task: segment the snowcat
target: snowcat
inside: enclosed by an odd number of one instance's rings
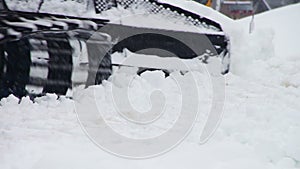
[[[111,53],[120,52],[126,50],[135,53],[165,57],[176,57],[182,59],[190,59],[199,58],[203,64],[209,64],[211,59],[218,58],[222,64],[221,74],[226,74],[229,70],[229,41],[220,24],[215,21],[190,11],[184,7],[159,0],[90,0],[89,8],[93,11],[94,15],[80,16],[73,16],[42,12],[30,12],[14,10],[10,10],[5,0],[0,0],[0,98],[13,94],[20,97],[36,92],[27,89],[30,87],[36,87],[40,89],[38,93],[55,93],[63,96],[75,85],[83,84],[87,86],[99,84],[113,73],[113,67],[131,66],[121,63],[112,63]],[[131,19],[127,25],[127,21],[116,16],[105,18],[110,11],[132,12],[136,11],[143,16],[151,16],[162,22],[174,22],[175,27],[159,27],[160,25],[145,24]],[[74,48],[87,49],[86,55],[78,57],[72,44],[75,39],[79,44]],[[170,69],[162,67],[148,67],[142,64],[134,66],[144,69]],[[201,31],[189,31],[189,27],[197,27]],[[178,24],[183,25],[184,29],[175,29]],[[147,19],[139,20],[148,23]],[[83,75],[78,78],[78,74]]]

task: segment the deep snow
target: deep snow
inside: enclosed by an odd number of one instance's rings
[[[234,74],[264,82],[270,85],[279,85],[287,87],[292,86],[298,88],[300,84],[300,63],[299,61],[300,57],[299,38],[300,22],[297,22],[300,15],[300,9],[299,11],[300,4],[296,4],[276,9],[270,12],[262,13],[256,16],[254,22],[254,31],[252,34],[246,33],[249,32],[250,17],[237,21],[230,27],[234,28],[228,31],[231,37],[232,59],[232,71]]]
[[[224,27],[231,40],[232,64],[231,71],[226,77],[226,98],[222,122],[211,140],[203,145],[199,145],[199,135],[203,122],[200,117],[193,130],[183,143],[168,153],[156,158],[144,160],[129,160],[116,157],[103,151],[92,143],[81,129],[74,108],[74,104],[72,100],[64,98],[57,99],[55,95],[49,95],[37,99],[34,104],[26,97],[19,105],[17,99],[12,96],[0,102],[0,169],[23,168],[126,168],[192,168],[241,169],[265,168],[276,169],[300,168],[300,89],[300,53],[297,42],[298,32],[300,25],[297,21],[299,16],[300,3],[275,10],[255,16],[255,28],[253,33],[249,34],[249,18],[233,21],[218,14],[213,14]],[[168,128],[174,114],[168,117],[168,112],[173,114],[180,102],[178,91],[175,84],[171,77],[165,78],[161,71],[144,73],[140,76],[129,74],[120,74],[114,75],[121,81],[107,81],[102,85],[91,88],[103,93],[99,98],[99,102],[103,103],[103,110],[107,111],[108,118],[114,129],[126,135],[138,137],[147,137],[158,133]],[[112,102],[109,98],[111,85],[122,85],[122,81],[132,80],[132,85],[130,89],[131,100],[135,108],[142,111],[149,107],[149,94],[155,89],[160,89],[169,98],[165,117],[161,121],[149,128],[137,128],[123,121],[109,112],[114,113]],[[202,112],[206,112],[210,105],[211,91],[205,75],[193,71],[200,89],[204,91],[199,98],[203,105]],[[188,86],[190,79],[189,74],[181,75],[175,72],[172,76],[179,76]],[[195,10],[199,9],[209,10],[199,5]],[[86,90],[88,98],[90,92]]]

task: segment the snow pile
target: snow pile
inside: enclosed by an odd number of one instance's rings
[[[87,1],[62,0],[48,0],[43,3],[39,12],[53,13],[65,15],[69,15],[80,16],[84,15],[85,12],[86,14],[87,6]],[[37,12],[39,7],[40,1],[34,0],[5,0],[10,10],[24,11],[33,12]]]
[[[205,53],[202,55],[196,58],[190,59],[182,59],[175,57],[161,57],[154,55],[137,54],[132,52],[127,49],[124,49],[123,52],[116,52],[112,54],[112,63],[116,64],[125,65],[131,67],[145,67],[155,69],[175,70],[188,71],[192,70],[195,71],[201,72],[205,72],[205,67],[199,58],[206,56],[210,56],[210,53]],[[213,62],[213,58],[210,58],[210,62]],[[217,57],[215,62],[219,62],[219,60]],[[221,70],[217,71],[221,73]]]
[[[7,5],[10,10],[17,10],[24,11],[33,12],[37,11],[39,4],[40,3],[34,0],[24,1],[9,0],[7,0],[5,1]]]
[[[233,73],[256,80],[263,81],[269,84],[278,84],[289,88],[289,86],[298,88],[300,85],[300,49],[298,45],[299,38],[300,22],[298,22],[300,14],[300,4],[297,4],[273,10],[269,12],[260,14],[256,16],[254,21],[255,25],[254,33],[249,34],[249,27],[251,17],[236,21],[232,27],[231,31],[229,31],[232,51],[231,68]]]
[[[93,102],[86,101],[83,99],[95,97],[98,110],[102,115],[105,120],[114,130],[123,135],[133,138],[149,138],[157,136],[170,129],[178,119],[183,107],[182,102],[182,92],[192,91],[194,80],[197,84],[197,87],[199,91],[198,97],[200,106],[199,111],[199,115],[203,118],[201,122],[206,119],[207,113],[211,105],[211,100],[212,94],[210,89],[209,78],[198,72],[190,72],[182,75],[178,72],[171,73],[167,78],[162,71],[144,72],[139,76],[134,73],[130,74],[128,70],[120,70],[112,76],[100,86],[94,86],[82,91],[75,91],[74,98],[77,102],[84,103],[84,106],[89,107],[93,107]],[[121,114],[134,119],[136,115],[145,115],[158,112],[152,112],[152,106],[163,107],[163,109],[159,118],[148,125],[143,125],[134,123],[124,118]],[[159,92],[163,95],[153,100],[151,98],[155,92]],[[133,109],[132,110],[125,100],[127,97]],[[94,123],[93,126],[99,124],[98,118]],[[118,102],[118,98],[121,98],[121,102]],[[183,86],[179,84],[185,84]]]
[[[25,97],[19,105],[17,99],[12,96],[1,101],[0,114],[0,146],[1,156],[0,160],[1,168],[80,168],[96,168],[100,167],[121,168],[170,168],[177,169],[186,167],[191,168],[199,168],[199,166],[207,168],[269,168],[274,169],[289,168],[294,169],[299,168],[300,154],[299,144],[300,140],[299,132],[300,127],[299,100],[300,94],[287,88],[267,86],[248,81],[231,74],[227,75],[227,91],[223,121],[212,139],[204,145],[199,145],[199,137],[203,124],[203,117],[209,108],[211,97],[206,91],[210,91],[203,75],[197,72],[191,72],[196,74],[195,78],[202,89],[201,102],[203,115],[200,115],[192,132],[189,136],[181,145],[165,155],[156,158],[140,161],[128,160],[117,157],[103,151],[94,145],[82,131],[73,108],[73,101],[63,98],[57,99],[56,95],[50,95],[37,99],[35,104]],[[85,98],[94,96],[94,89],[99,94],[97,98],[108,121],[114,129],[125,136],[139,138],[151,137],[168,129],[176,118],[176,112],[180,99],[176,86],[171,76],[180,76],[186,83],[185,89],[190,87],[189,75],[174,74],[169,77],[165,78],[163,73],[159,71],[153,72],[146,72],[140,76],[122,73],[117,75],[118,80],[105,82],[103,86],[95,86],[85,91]],[[125,80],[131,80],[129,94],[134,107],[141,112],[149,109],[149,94],[154,90],[159,89],[165,93],[167,100],[166,116],[150,127],[140,127],[130,124],[118,116],[110,98],[112,85],[117,85],[121,90]]]

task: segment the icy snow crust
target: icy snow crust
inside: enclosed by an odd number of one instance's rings
[[[190,135],[182,144],[163,156],[151,159],[134,161],[116,157],[103,151],[92,143],[81,129],[74,111],[74,104],[72,100],[62,97],[57,100],[57,96],[50,94],[44,97],[37,98],[35,104],[25,97],[18,105],[18,100],[12,96],[0,101],[0,169],[7,169],[70,168],[141,168],[145,169],[162,168],[180,169],[184,168],[235,169],[300,169],[300,163],[300,68],[300,53],[297,41],[297,34],[300,27],[298,20],[300,8],[300,4],[296,4],[255,16],[255,31],[249,35],[248,26],[251,18],[234,21],[216,14],[209,15],[217,18],[230,36],[232,59],[231,71],[226,77],[226,98],[223,119],[213,138],[207,143],[199,146],[199,137],[203,124],[203,119],[211,103],[211,89],[207,74],[193,71],[184,75],[175,72],[165,79],[162,71],[146,72],[139,76],[128,73],[118,73],[113,76],[118,79],[112,83],[111,79],[100,86],[94,86],[86,90],[84,97],[89,98],[94,96],[92,91],[96,90],[101,94],[98,98],[102,105],[105,114],[112,127],[123,135],[137,138],[154,136],[166,130],[171,126],[177,115],[176,111],[180,103],[180,94],[172,77],[177,77],[186,83],[185,88],[189,88],[190,80],[196,80],[202,93],[199,97],[202,107],[196,125]],[[149,108],[149,95],[153,90],[160,89],[169,98],[166,111],[166,116],[149,128],[138,128],[116,116],[110,97],[110,90],[113,84],[122,89],[122,83],[131,80],[129,94],[134,107],[142,112]],[[199,10],[207,10],[207,8],[198,6]],[[188,1],[185,5],[194,3]],[[195,78],[191,79],[192,74]]]

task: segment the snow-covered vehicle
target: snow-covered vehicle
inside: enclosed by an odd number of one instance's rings
[[[94,0],[92,6],[95,15],[79,16],[81,17],[68,16],[49,13],[14,11],[9,10],[4,0],[0,0],[0,88],[0,98],[12,93],[18,96],[26,95],[25,86],[29,85],[42,87],[42,93],[55,93],[64,95],[73,84],[83,83],[87,86],[96,84],[100,84],[102,80],[106,79],[112,74],[112,65],[123,66],[129,66],[121,63],[112,63],[110,54],[116,52],[121,52],[125,49],[134,52],[145,54],[151,54],[166,57],[177,57],[185,59],[191,59],[201,56],[209,51],[211,55],[201,58],[203,63],[209,63],[209,58],[214,57],[219,58],[223,64],[223,68],[220,73],[224,74],[229,71],[229,61],[228,40],[220,24],[210,19],[192,12],[185,8],[165,2],[154,0],[126,0],[114,1]],[[81,45],[92,43],[100,43],[106,45],[105,49],[96,51],[91,51],[91,45],[87,45],[87,59],[83,62],[78,62],[79,58],[74,55],[74,51],[69,43],[72,39],[79,40]],[[82,80],[76,81],[74,71],[82,71],[87,74]],[[48,56],[43,57],[43,55],[31,56],[32,51],[47,52]],[[134,15],[134,20],[122,18],[124,13]],[[159,24],[167,22],[174,23],[170,25]],[[150,23],[151,19],[156,21],[156,24]],[[142,63],[139,67],[145,68]],[[163,50],[153,50],[155,48]],[[169,69],[161,67],[160,69]],[[138,15],[141,15],[140,20]]]

